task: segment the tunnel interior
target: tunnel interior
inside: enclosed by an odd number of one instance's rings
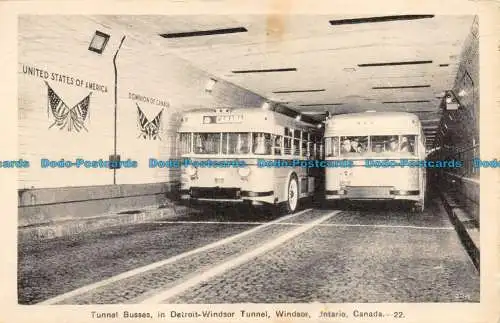
[[[479,18],[473,15],[415,15],[388,18],[366,17],[349,18],[326,15],[276,15],[271,19],[264,15],[162,16],[158,15],[128,16],[107,15],[83,16],[48,16],[41,20],[34,16],[20,16],[19,23],[18,99],[19,103],[19,157],[29,160],[51,159],[54,165],[79,158],[129,161],[131,166],[119,168],[65,169],[66,176],[59,176],[60,169],[34,162],[34,166],[19,171],[19,225],[29,225],[68,217],[77,218],[89,213],[102,214],[168,204],[179,188],[180,170],[173,168],[147,168],[148,158],[172,159],[180,156],[175,134],[183,112],[195,109],[226,107],[260,108],[266,105],[276,112],[321,125],[330,116],[369,111],[402,111],[418,114],[425,136],[429,161],[459,160],[463,167],[428,169],[429,186],[458,195],[476,211],[479,204],[479,170],[472,161],[479,156]],[[62,108],[79,113],[80,119],[62,120],[58,113]],[[103,49],[94,49],[93,45],[104,45]],[[473,211],[476,221],[480,213]]]
[[[73,15],[19,15],[17,45],[18,158],[31,166],[17,168],[17,303],[27,304],[211,303],[314,303],[453,302],[479,303],[485,290],[480,271],[479,235],[480,171],[483,167],[483,185],[490,171],[477,161],[483,156],[480,127],[491,110],[480,113],[480,97],[488,82],[480,88],[480,62],[483,58],[483,17],[476,14],[289,14],[191,14]],[[298,171],[258,169],[261,159],[277,157],[273,161],[352,162],[355,167],[337,167],[334,181],[324,166]],[[425,171],[362,167],[364,158],[424,160]],[[202,163],[227,158],[250,160],[248,165],[230,170],[178,164],[182,161]],[[348,133],[356,125],[365,132],[358,134]],[[371,186],[373,173],[380,182]],[[392,127],[393,133],[376,133]],[[231,123],[231,131],[219,130]],[[327,128],[339,132],[327,135]]]

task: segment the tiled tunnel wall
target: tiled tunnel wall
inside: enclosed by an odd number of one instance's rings
[[[175,149],[175,133],[181,111],[199,107],[231,106],[256,107],[261,105],[264,98],[229,83],[219,80],[210,94],[204,90],[210,75],[193,67],[185,61],[167,53],[144,37],[138,37],[120,26],[101,22],[106,20],[80,16],[20,16],[18,45],[19,53],[18,67],[19,157],[31,161],[31,167],[19,170],[19,195],[20,219],[31,216],[46,220],[56,216],[86,215],[111,211],[123,207],[128,208],[157,203],[180,178],[179,170],[148,168],[148,158],[168,159],[177,157]],[[129,159],[138,161],[138,168],[123,168],[116,171],[116,187],[112,169],[68,168],[64,169],[42,168],[40,162],[43,157],[52,160],[74,160],[78,158],[93,160],[107,160],[114,151],[115,76],[113,58],[124,35],[123,44],[116,58],[117,74],[117,141],[117,152],[123,161]],[[138,119],[142,114],[150,121],[160,114],[160,126],[157,138],[142,137]],[[111,35],[103,54],[98,54],[87,49],[96,29]],[[64,111],[74,115],[79,111],[87,111],[84,122],[64,123]],[[97,199],[103,202],[86,205],[85,201]]]

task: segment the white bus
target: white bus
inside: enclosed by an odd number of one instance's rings
[[[279,167],[292,164],[302,160],[318,159],[322,157],[322,134],[316,125],[307,123],[280,113],[260,108],[241,108],[192,111],[183,115],[178,133],[182,162],[181,187],[181,198],[192,200],[224,202],[246,202],[253,205],[284,205],[287,212],[293,212],[298,208],[300,199],[313,196],[318,186],[317,176],[321,176],[321,170],[293,165],[293,167]]]
[[[410,200],[417,211],[424,211],[426,184],[426,168],[420,164],[425,160],[425,140],[418,116],[403,112],[366,112],[340,115],[335,116],[326,121],[325,130],[325,160],[349,160],[352,167],[338,168],[327,168],[325,174],[325,193],[326,199],[369,200]]]

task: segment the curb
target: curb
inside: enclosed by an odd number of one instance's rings
[[[469,217],[460,206],[460,205],[454,202],[446,193],[440,192],[440,196],[446,211],[459,237],[461,242],[472,261],[476,269],[480,272],[480,258],[479,239],[474,237],[473,235],[479,235],[479,228],[471,222]]]
[[[177,216],[186,215],[191,209],[185,206],[169,205],[164,208],[152,208],[133,211],[126,211],[118,213],[85,218],[71,219],[31,226],[18,227],[18,243],[32,243],[55,238],[72,236],[81,233],[93,231],[109,227],[119,226],[142,223]]]

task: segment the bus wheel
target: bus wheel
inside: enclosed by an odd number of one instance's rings
[[[420,213],[424,212],[425,206],[424,201],[418,201],[413,204],[412,209],[413,212]]]
[[[288,187],[287,193],[286,210],[287,213],[291,213],[295,211],[297,209],[299,202],[299,196],[298,183],[297,179],[295,175],[292,175],[289,182]]]

